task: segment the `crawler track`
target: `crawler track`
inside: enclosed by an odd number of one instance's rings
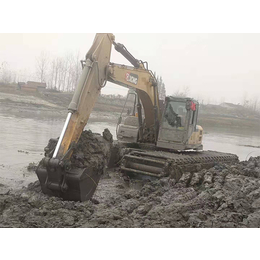
[[[155,151],[148,151],[132,149],[128,154],[124,155],[121,165],[121,171],[132,177],[136,177],[140,176],[144,177],[146,176],[154,178],[161,178],[166,176],[170,176],[178,181],[184,172],[193,172],[198,171],[205,168],[209,168],[221,162],[226,163],[233,163],[238,162],[238,158],[235,154],[224,153],[212,151],[206,151],[198,152],[190,151],[175,153],[171,152]]]

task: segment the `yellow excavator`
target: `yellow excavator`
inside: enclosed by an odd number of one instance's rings
[[[129,149],[121,161],[121,171],[130,176],[139,176],[155,178],[171,175],[178,180],[180,171],[196,169],[196,165],[205,166],[211,165],[217,162],[229,162],[238,160],[236,155],[207,151],[202,151],[202,141],[203,131],[202,127],[197,125],[199,103],[191,98],[166,97],[165,102],[159,100],[157,81],[154,75],[148,68],[148,63],[134,58],[124,45],[115,42],[115,35],[108,33],[98,33],[95,37],[93,44],[86,55],[85,60],[81,61],[83,70],[71,102],[68,108],[68,114],[63,128],[53,153],[42,159],[36,171],[43,192],[50,195],[61,197],[66,200],[83,201],[90,199],[94,193],[100,177],[90,169],[70,169],[68,162],[73,152],[73,147],[78,141],[87,123],[92,110],[97,100],[101,90],[105,86],[107,81],[133,90],[136,96],[134,107],[138,111],[125,118],[123,124],[120,116],[117,128],[117,138],[119,143]],[[110,58],[112,46],[128,60],[133,66],[111,63]]]

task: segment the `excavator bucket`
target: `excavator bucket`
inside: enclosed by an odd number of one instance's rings
[[[44,167],[40,164],[37,169],[36,172],[41,185],[42,192],[47,195],[59,197],[65,200],[74,201],[85,201],[91,199],[97,187],[98,183],[100,179],[100,175],[91,168],[79,168],[71,169],[68,171],[59,166],[57,168],[53,168],[50,166]]]

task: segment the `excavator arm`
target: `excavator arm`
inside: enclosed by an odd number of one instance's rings
[[[77,143],[85,126],[86,125],[92,110],[100,93],[101,88],[104,86],[107,76],[107,67],[110,62],[111,50],[114,39],[113,34],[97,34],[95,38],[92,46],[87,54],[84,62],[82,62],[83,66],[83,70],[73,97],[68,109],[69,111],[60,137],[52,158],[62,159],[69,147],[73,143]],[[68,153],[66,157],[70,157]]]

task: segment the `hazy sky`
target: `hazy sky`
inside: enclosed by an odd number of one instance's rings
[[[197,98],[219,102],[220,100],[228,102],[240,103],[245,92],[247,92],[249,97],[253,97],[260,96],[260,34],[142,34],[125,34],[115,33],[116,41],[124,44],[133,55],[135,57],[144,61],[148,61],[150,69],[163,77],[166,87],[167,95],[171,95],[177,90],[184,86],[189,86],[191,91],[190,96]],[[95,34],[0,34],[0,64],[5,61],[8,62],[10,68],[17,71],[26,71],[32,73],[35,71],[35,59],[43,51],[49,52],[50,57],[64,55],[68,52],[80,52],[82,59],[90,47],[93,41]],[[125,94],[128,91],[109,82],[102,92],[106,94],[111,93]],[[111,61],[125,64],[129,64],[122,56],[113,49]]]

